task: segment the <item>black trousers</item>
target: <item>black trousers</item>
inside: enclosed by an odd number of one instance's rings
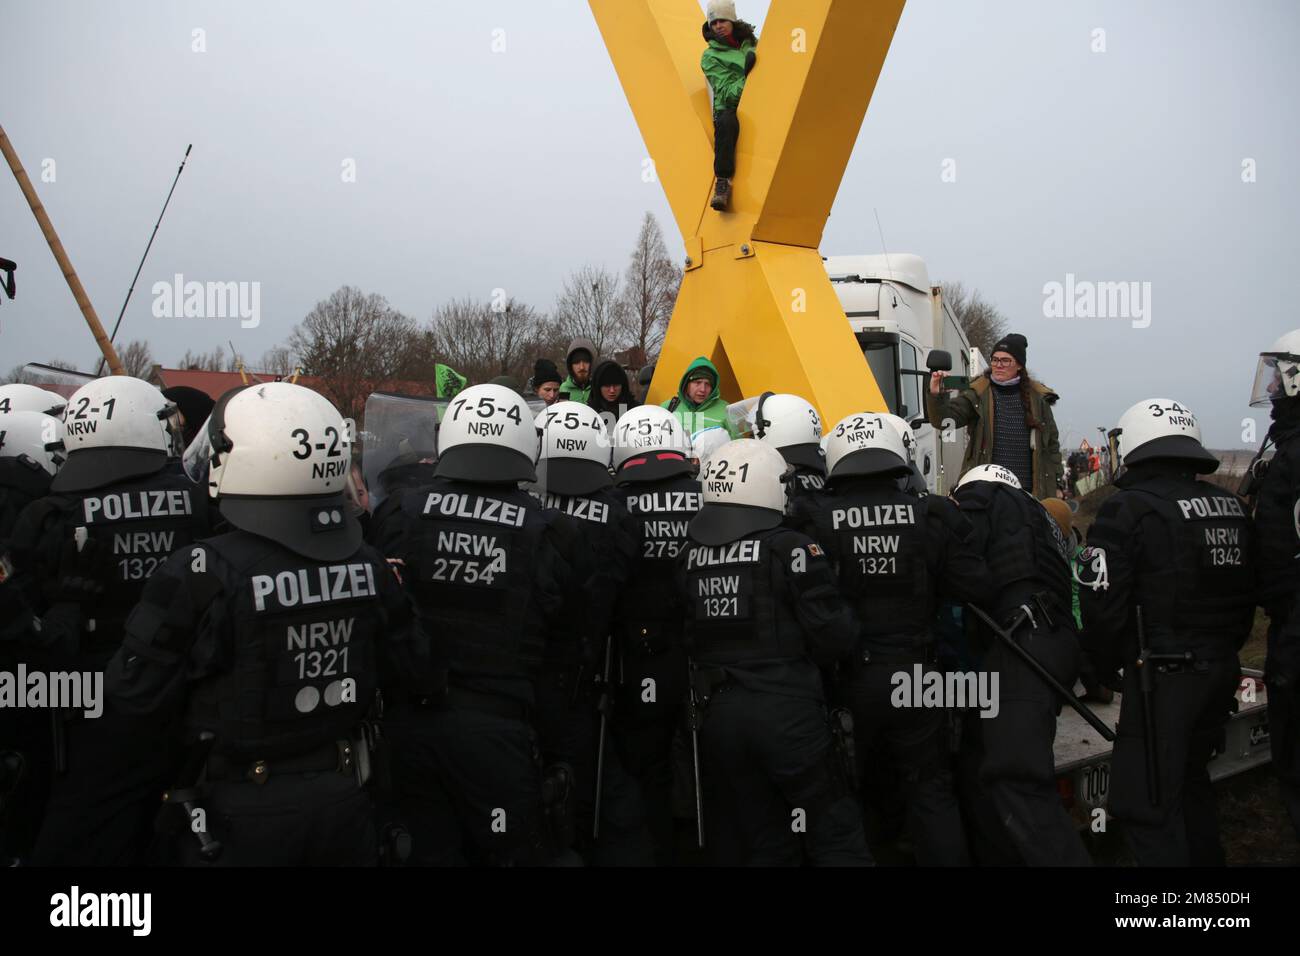
[[[1279,781],[1286,810],[1300,840],[1300,666],[1288,666],[1300,653],[1294,646],[1283,646],[1286,619],[1279,616],[1271,619],[1268,640],[1269,651],[1266,667],[1269,725],[1271,741],[1272,765]]]
[[[646,808],[639,784],[625,768],[613,740],[613,727],[607,726],[603,753],[599,839],[593,839],[599,742],[599,716],[596,710],[596,688],[587,674],[578,684],[579,675],[570,669],[545,666],[537,684],[538,719],[537,726],[545,764],[561,762],[569,765],[575,775],[575,848],[590,866],[653,866],[653,847],[646,819]]]
[[[716,177],[729,179],[735,176],[735,161],[736,148],[740,130],[736,109],[715,111],[714,116],[715,147],[714,173]]]
[[[874,768],[868,763],[871,751],[882,753],[899,772],[908,832],[915,849],[918,864],[926,866],[964,866],[970,863],[960,811],[954,789],[947,743],[947,711],[935,708],[900,708],[892,705],[893,675],[901,671],[911,676],[913,665],[922,664],[927,672],[934,672],[923,650],[900,651],[887,657],[875,654],[870,663],[861,666],[839,687],[838,696],[852,711],[860,781],[871,780]]]
[[[556,856],[546,829],[542,797],[541,755],[535,729],[523,720],[474,709],[450,706],[432,711],[398,710],[385,723],[391,754],[393,797],[399,819],[412,836],[411,865],[444,866],[475,865],[549,865]]]
[[[157,717],[134,717],[118,712],[108,698],[100,718],[81,717],[65,722],[67,772],[55,775],[42,825],[32,855],[32,863],[39,866],[126,866],[146,862],[154,838],[153,823],[158,811],[162,792],[177,782],[172,779],[179,756],[175,740]]]
[[[184,819],[173,842],[178,863],[188,866],[374,866],[377,861],[377,844],[371,800],[352,775],[331,771],[277,774],[273,772],[261,785],[248,780],[219,781],[205,786],[202,801],[210,835],[222,843],[222,854],[212,863],[201,858],[199,842]],[[170,809],[184,817],[184,812],[178,807]]]
[[[687,657],[682,649],[674,647],[652,656],[642,656],[631,652],[624,654],[619,666],[621,681],[616,685],[613,722],[613,736],[618,760],[639,785],[653,847],[655,864],[661,866],[672,865],[674,841],[673,806],[673,741],[684,714],[687,680]]]
[[[871,865],[858,803],[836,768],[831,734],[823,706],[816,701],[772,693],[758,693],[733,684],[715,695],[709,704],[700,733],[701,773],[704,780],[706,846],[714,863],[760,866],[796,866],[806,861],[814,865]]]
[[[1215,798],[1206,765],[1222,736],[1241,674],[1235,655],[1172,668],[1157,667],[1154,689],[1156,751],[1159,776],[1159,804],[1152,806],[1147,786],[1146,739],[1142,699],[1137,668],[1126,668],[1119,728],[1112,759],[1112,780],[1109,805],[1116,819],[1123,823],[1125,838],[1140,866],[1223,866],[1224,856],[1219,837]]]
[[[973,856],[980,865],[1087,866],[1092,862],[1057,793],[1053,747],[1057,716],[1062,705],[1049,687],[998,641],[984,655],[979,670],[998,675],[998,715],[987,718],[971,711],[963,722],[961,791]],[[1076,636],[1066,630],[1020,628],[1015,637],[1066,688],[1072,687],[1078,671],[1079,651]]]

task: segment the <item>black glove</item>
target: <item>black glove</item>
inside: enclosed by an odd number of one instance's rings
[[[744,72],[746,76],[751,72],[755,65],[756,61],[756,51],[751,50],[746,53],[745,59]]]

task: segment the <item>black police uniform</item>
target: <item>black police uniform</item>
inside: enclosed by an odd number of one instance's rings
[[[979,670],[997,676],[997,715],[988,719],[970,711],[963,723],[959,786],[973,858],[980,864],[1090,865],[1090,858],[1063,807],[1056,788],[1053,744],[1061,702],[1050,688],[1017,657],[982,627],[975,628],[973,639]],[[1071,608],[1069,546],[1049,513],[1030,494],[998,482],[974,482],[957,489],[953,496],[975,529],[974,548],[987,565],[993,584],[982,609],[1007,628],[1028,608],[1033,615],[1015,630],[1013,637],[1066,688],[1072,687],[1078,672],[1080,651]]]
[[[673,860],[673,747],[685,706],[687,682],[687,657],[682,643],[683,613],[674,581],[674,563],[685,548],[690,521],[702,504],[701,485],[690,476],[691,464],[678,454],[651,451],[647,456],[624,463],[617,476],[615,494],[638,525],[637,547],[627,587],[622,590],[613,621],[616,662],[613,672],[616,683],[613,717],[614,737],[622,763],[638,782],[643,796],[657,865],[670,865]]]
[[[1104,673],[1124,669],[1122,708],[1112,762],[1109,809],[1123,825],[1126,839],[1140,865],[1223,865],[1214,796],[1206,765],[1215,750],[1223,750],[1224,726],[1233,710],[1240,676],[1237,653],[1252,628],[1255,601],[1250,519],[1238,497],[1194,476],[1191,463],[1155,460],[1132,465],[1115,483],[1120,490],[1106,501],[1089,533],[1089,548],[1104,552],[1108,587],[1079,589],[1087,653]],[[1145,706],[1154,708],[1154,751],[1158,773],[1157,792],[1149,792]],[[1140,667],[1136,609],[1141,608],[1145,643],[1152,655],[1191,655],[1186,661],[1154,660]],[[1152,681],[1149,696],[1142,691],[1143,669]],[[1097,555],[1084,553],[1083,564],[1091,565]]]
[[[378,852],[369,794],[362,788],[371,755],[363,720],[374,716],[375,692],[384,677],[432,693],[428,640],[383,558],[366,544],[336,559],[313,558],[243,530],[194,544],[172,556],[151,580],[128,622],[124,644],[108,668],[108,692],[121,711],[144,718],[181,721],[186,746],[206,756],[201,779],[173,780],[174,801],[161,812],[174,838],[172,861],[192,865],[372,865]],[[180,801],[189,788],[206,818],[206,834],[223,846],[219,856],[209,860]]]
[[[758,865],[870,865],[858,803],[829,727],[819,667],[850,656],[858,638],[858,625],[848,604],[838,595],[833,573],[822,549],[807,536],[782,528],[751,531],[722,544],[698,545],[698,526],[692,526],[692,540],[678,564],[678,585],[687,610],[686,640],[694,659],[693,684],[704,708],[700,739],[706,843],[714,863]]]
[[[170,464],[163,453],[143,453],[142,463],[124,469],[137,473],[101,486],[86,487],[102,461],[97,449],[73,453],[52,485],[53,493],[26,508],[10,542],[14,554],[27,556],[18,573],[32,582],[27,589],[36,618],[28,632],[27,666],[43,670],[101,673],[122,642],[125,620],[151,576],[171,553],[208,534],[213,521],[204,494]],[[101,716],[87,719],[82,712],[65,713],[57,727],[66,772],[55,773],[45,818],[31,859],[39,865],[120,864],[138,861],[149,843],[152,802],[165,782],[174,742],[160,725],[120,712],[107,700]],[[71,479],[77,491],[60,488],[65,479]],[[84,545],[77,546],[78,530],[85,528]],[[105,474],[116,464],[110,451]]]
[[[1300,551],[1300,520],[1296,516],[1300,501],[1300,397],[1274,402],[1268,438],[1277,449],[1255,491],[1255,514],[1259,587],[1258,601],[1270,618],[1266,672],[1272,765],[1278,777],[1287,811],[1300,839],[1300,603],[1300,563],[1294,559]]]
[[[5,860],[24,857],[30,850],[48,790],[49,764],[49,714],[16,708],[0,709],[0,866]],[[8,557],[10,538],[21,512],[26,506],[48,494],[52,477],[32,459],[24,456],[0,458],[0,557],[10,564],[23,564],[23,558]],[[20,630],[19,622],[30,617],[30,606],[17,588],[0,583],[0,671],[14,674],[21,657],[14,641]],[[0,433],[3,429],[3,417],[0,417]],[[9,573],[0,569],[0,577]]]
[[[604,750],[598,755],[600,711],[612,712],[612,698],[604,681],[606,652],[611,654],[610,667],[612,676],[612,634],[614,606],[627,583],[638,547],[639,528],[609,487],[583,495],[541,494],[539,499],[547,510],[577,521],[577,532],[590,552],[591,562],[580,605],[586,612],[583,618],[566,625],[579,633],[576,640],[550,642],[538,686],[539,735],[547,764],[567,764],[575,773],[576,847],[592,865],[653,865],[653,855],[640,787],[622,765],[607,722]],[[599,840],[592,840],[598,764],[602,774]]]
[[[400,508],[374,529],[384,555],[404,561],[403,580],[449,674],[445,703],[386,691],[388,734],[393,743],[393,779],[399,811],[413,838],[412,862],[429,865],[472,863],[535,865],[550,863],[556,854],[543,803],[541,755],[535,728],[536,684],[548,638],[561,630],[575,577],[569,561],[568,525],[545,515],[539,502],[513,484],[489,484],[441,478],[403,495]]]
[[[908,828],[918,863],[925,865],[968,865],[970,860],[951,773],[947,736],[947,715],[942,708],[893,707],[894,676],[902,672],[911,682],[924,674],[937,674],[933,627],[940,598],[960,603],[982,600],[992,584],[983,560],[973,549],[974,531],[968,519],[946,497],[917,497],[900,489],[894,476],[842,478],[821,500],[794,508],[790,521],[824,544],[836,569],[840,591],[853,607],[861,627],[855,659],[842,669],[835,698],[852,708],[860,779],[871,780],[877,768],[867,765],[867,753],[878,746],[899,773]]]

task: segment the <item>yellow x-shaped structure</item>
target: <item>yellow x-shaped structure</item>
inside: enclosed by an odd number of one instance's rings
[[[850,413],[887,408],[827,276],[818,251],[823,230],[906,0],[773,0],[762,28],[756,66],[747,81],[739,109],[740,134],[731,205],[725,214],[712,210],[713,127],[710,93],[701,68],[703,12],[697,0],[590,0],[591,6],[686,245],[686,270],[648,398],[659,403],[675,393],[682,373],[696,356],[707,355],[719,368],[723,393],[731,400],[769,390],[802,395],[818,408],[827,427]]]

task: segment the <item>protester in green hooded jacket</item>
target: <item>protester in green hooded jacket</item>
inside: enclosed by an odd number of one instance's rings
[[[723,426],[733,438],[738,437],[735,427],[729,420],[727,414],[728,403],[721,395],[719,388],[719,373],[708,357],[700,356],[692,362],[681,379],[677,396],[661,404],[678,418],[688,435],[712,426]]]
[[[735,168],[735,152],[740,129],[736,112],[748,74],[755,66],[757,38],[752,25],[737,19],[734,0],[710,0],[707,10],[707,19],[701,31],[708,46],[701,57],[701,67],[712,91],[715,134],[715,191],[711,201],[712,208],[722,212],[728,205]]]
[[[590,396],[592,385],[591,372],[596,362],[597,353],[595,345],[586,338],[578,337],[571,342],[566,357],[566,368],[569,376],[561,383],[559,399],[586,404]]]

